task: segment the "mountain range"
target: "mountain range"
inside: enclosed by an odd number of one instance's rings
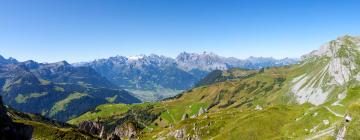
[[[140,103],[141,101],[154,101],[173,96],[193,86],[212,70],[219,69],[228,69],[235,66],[235,59],[231,58],[231,65],[228,58],[221,57],[211,53],[196,54],[182,53],[175,59],[163,56],[153,55],[146,56],[128,57],[117,56],[106,59],[101,59],[86,63],[82,63],[70,64],[66,61],[62,61],[53,63],[39,63],[31,60],[20,62],[13,58],[6,59],[0,55],[0,79],[1,95],[3,96],[5,104],[10,106],[20,111],[32,113],[37,113],[57,120],[64,121],[74,117],[91,109],[101,104],[110,103]],[[270,65],[284,65],[291,64],[286,61],[291,59],[285,59],[280,61],[273,59],[258,58],[258,61],[252,58],[253,63],[249,62],[241,67],[254,68],[249,66],[257,65],[266,67]],[[225,65],[228,67],[214,67],[219,64]],[[190,68],[186,66],[197,66]],[[291,63],[296,63],[294,59]],[[236,63],[240,63],[239,59]],[[76,110],[72,109],[76,106]]]
[[[231,57],[229,58],[220,56],[213,53],[204,52],[200,54],[182,52],[174,59],[169,57],[161,56],[153,54],[128,57],[121,56],[111,57],[107,59],[100,59],[89,62],[76,63],[75,66],[86,66],[95,69],[100,75],[105,77],[113,83],[121,88],[131,91],[138,97],[144,101],[154,101],[173,96],[194,86],[197,82],[203,78],[210,72],[214,70],[225,70],[233,68],[258,69],[266,67],[283,66],[297,63],[298,59],[293,59],[287,58],[278,60],[273,58],[255,57],[249,57],[248,59],[242,60]]]
[[[17,105],[11,104],[7,107],[3,107],[0,101],[0,115],[1,119],[0,126],[6,126],[10,129],[0,128],[0,133],[19,131],[19,136],[29,136],[23,134],[30,134],[33,139],[54,139],[54,134],[60,138],[69,137],[76,139],[86,138],[91,139],[106,139],[110,140],[121,139],[212,139],[321,139],[329,140],[360,139],[360,117],[360,37],[343,36],[324,44],[319,49],[303,56],[299,62],[291,65],[251,69],[223,67],[213,61],[208,61],[215,67],[198,68],[186,66],[179,66],[178,62],[161,56],[165,61],[153,60],[149,62],[143,59],[151,56],[134,57],[117,57],[113,58],[124,58],[124,62],[136,61],[132,67],[142,68],[147,65],[154,64],[164,67],[173,66],[190,74],[192,70],[206,71],[215,68],[190,88],[175,96],[160,101],[131,104],[104,103],[91,109],[87,112],[81,114],[69,112],[74,117],[68,117],[67,124],[46,119],[40,116],[16,111],[10,108]],[[19,62],[13,61],[15,64],[7,62],[1,70],[2,77],[7,76],[2,93],[5,103],[12,100],[23,102],[41,96],[43,93],[14,98],[9,95],[19,95],[25,92],[7,92],[14,88],[23,91],[34,89],[33,85],[47,85],[54,79],[74,85],[87,86],[92,89],[110,89],[118,84],[100,84],[85,82],[90,78],[78,78],[75,73],[67,74],[77,78],[61,78],[57,76],[42,76],[37,71],[38,67],[32,69]],[[85,95],[80,93],[74,93],[70,98],[55,104],[65,104],[70,100],[77,100],[79,96],[92,96],[96,95],[91,93]],[[74,102],[72,109],[82,105],[84,101]],[[72,68],[86,67],[91,68],[86,63]],[[166,66],[159,62],[176,62]],[[100,81],[107,80],[106,76],[102,78],[95,78]],[[45,132],[39,130],[49,125]],[[59,106],[55,105],[55,109],[59,111]],[[58,64],[42,64],[51,66]],[[99,95],[107,92],[99,91]],[[62,84],[54,83],[57,87]],[[184,57],[184,61],[191,57]],[[27,72],[21,68],[28,68]],[[107,98],[109,102],[114,98]],[[127,99],[134,96],[123,97]],[[15,75],[21,75],[20,79]],[[92,90],[86,90],[85,94]],[[63,62],[59,64],[67,65]],[[41,81],[39,77],[44,77]]]
[[[114,134],[121,138],[154,139],[324,139],[328,140],[335,139],[359,139],[360,121],[360,80],[359,76],[360,48],[360,37],[342,36],[323,45],[317,50],[303,56],[300,62],[293,65],[252,70],[240,69],[217,70],[210,73],[193,88],[173,97],[159,102],[130,105],[119,104],[115,105],[102,105],[87,113],[67,122],[81,127],[83,121],[93,121],[98,118],[96,123],[105,127],[106,134]],[[117,108],[122,108],[119,112]]]
[[[2,59],[0,67],[0,79],[1,95],[3,96],[5,104],[6,104],[20,111],[34,113],[38,113],[48,117],[63,121],[80,114],[98,105],[106,103],[139,103],[140,101],[130,93],[124,90],[119,89],[105,78],[100,76],[96,71],[88,67],[74,67],[65,61],[54,63],[39,63],[32,61],[18,62],[13,59]]]

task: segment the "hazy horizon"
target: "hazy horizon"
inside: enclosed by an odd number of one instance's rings
[[[141,54],[128,56],[122,55],[115,55],[101,58],[97,58],[89,60],[79,61],[75,61],[73,62],[65,59],[61,60],[51,61],[39,61],[35,59],[28,59],[24,60],[16,58],[17,57],[2,55],[4,54],[0,54],[0,56],[5,57],[3,58],[8,59],[12,58],[17,60],[18,61],[22,62],[26,61],[31,60],[41,63],[53,63],[58,62],[65,61],[69,63],[73,63],[90,62],[96,60],[103,59],[107,59],[111,57],[113,57],[120,56],[129,58],[131,57],[146,56],[154,55],[163,56],[175,59],[179,55],[173,56],[175,57],[169,56],[158,54],[150,53],[148,54]],[[292,57],[276,58],[271,56],[265,57],[267,56],[249,56],[245,58],[240,58],[232,56],[222,56],[213,52],[209,52],[205,51],[201,52],[188,52],[184,51],[179,53],[180,54],[184,52],[189,53],[201,54],[208,53],[212,53],[217,55],[221,57],[232,58],[241,59],[239,60],[244,60],[248,59],[252,57],[259,58],[272,58],[278,60],[289,58],[290,59],[300,59],[300,57]]]
[[[159,0],[151,1],[97,1],[93,0],[87,1],[82,0],[76,1],[65,0],[61,1],[50,1],[42,0],[36,2],[13,0],[15,1],[0,1],[0,55],[7,57],[13,57],[21,61],[30,60],[41,62],[55,62],[65,60],[71,63],[94,60],[118,55],[125,56],[131,56],[143,54],[153,54],[162,55],[174,58],[181,52],[200,53],[207,51],[226,57],[232,57],[243,59],[253,56],[258,57],[273,57],[279,59],[287,57],[292,58],[297,58],[318,48],[323,44],[346,34],[359,35],[360,19],[355,18],[360,11],[357,6],[360,2],[351,0],[341,1],[314,1],[310,0],[300,1],[289,1],[285,0],[273,1],[241,1],[229,0],[225,2],[217,0],[205,1],[201,0],[197,1],[184,0],[164,1]]]

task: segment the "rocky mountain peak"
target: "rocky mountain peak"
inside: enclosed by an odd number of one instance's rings
[[[0,64],[14,64],[19,62],[15,59],[11,57],[7,59],[0,55]]]
[[[145,57],[145,55],[138,55],[134,56],[128,56],[127,59],[131,61],[135,61],[141,59]]]
[[[40,65],[40,64],[32,60],[27,60],[29,61],[22,62],[27,68],[31,69],[35,69],[39,67]]]
[[[207,52],[205,51],[202,53],[191,53],[183,52],[179,54],[176,58],[177,61],[187,61],[202,60],[206,60],[210,61],[213,60],[217,60],[221,57],[211,52]]]
[[[200,54],[183,52],[184,53],[180,53],[176,58],[176,60],[179,66],[183,69],[188,71],[194,69],[198,69],[206,71],[210,71],[218,69],[223,70],[227,69],[228,68],[225,58],[219,56],[213,53],[204,52]]]
[[[63,66],[68,66],[72,65],[68,63],[68,62],[64,60],[62,61],[61,61],[53,63],[54,65]]]
[[[301,63],[300,67],[307,72],[300,75],[294,79],[294,85],[291,90],[298,96],[298,100],[300,103],[309,102],[318,105],[324,103],[330,95],[335,96],[345,91],[338,90],[347,85],[354,83],[358,83],[360,79],[360,64],[359,66],[360,58],[360,39],[357,37],[352,37],[346,35],[338,38],[327,43],[322,46],[318,49],[302,57],[303,61]]]
[[[360,38],[358,37],[353,37],[348,35],[344,35],[346,36],[339,37],[335,40],[328,42],[323,45],[317,50],[315,50],[310,53],[303,56],[302,57],[303,61],[305,59],[316,57],[318,57],[325,56],[334,58],[337,57],[341,57],[350,51],[354,51],[359,52],[360,48]]]

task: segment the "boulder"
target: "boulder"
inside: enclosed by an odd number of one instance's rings
[[[186,112],[182,117],[181,121],[182,119],[182,121],[188,119],[189,117],[189,116]]]

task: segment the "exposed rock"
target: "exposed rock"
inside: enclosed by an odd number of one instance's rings
[[[174,137],[177,138],[183,138],[185,134],[185,130],[183,129],[179,130],[176,130],[174,134]]]
[[[319,65],[318,70],[313,70],[313,71],[297,77],[293,81],[294,85],[292,86],[291,91],[296,95],[296,99],[298,103],[302,104],[308,102],[315,105],[319,105],[325,103],[330,95],[334,94],[338,94],[345,91],[340,91],[336,90],[335,91],[336,87],[341,87],[347,84],[352,80],[356,80],[360,78],[357,77],[359,64],[358,65],[359,58],[360,38],[348,36],[344,36],[329,42],[325,44],[318,49],[302,57],[303,60],[302,65]],[[340,105],[339,102],[335,102],[334,105]]]
[[[181,121],[182,119],[182,121],[188,119],[189,117],[189,116],[186,112],[182,117]]]
[[[202,106],[199,110],[198,115],[199,116],[205,113],[206,111]]]
[[[83,130],[90,133],[94,135],[99,135],[97,136],[104,138],[102,137],[106,137],[105,134],[106,134],[104,130],[104,126],[103,126],[100,124],[95,122],[89,121],[84,121],[79,124],[79,129]]]
[[[263,108],[259,105],[258,104],[255,108],[255,110],[262,110]]]
[[[318,112],[316,112],[311,116],[316,117],[318,114]]]
[[[3,106],[2,98],[0,95],[0,120],[1,120],[0,124],[5,125],[7,125],[11,124],[11,120],[7,114],[7,112],[5,106]]]
[[[127,138],[131,139],[136,137],[138,135],[138,131],[136,127],[133,123],[129,122],[127,123],[125,123],[119,127],[116,127],[114,133],[115,134],[121,138]]]
[[[121,138],[115,134],[114,133],[110,135],[107,137],[107,140],[121,140]]]
[[[323,120],[323,124],[325,125],[329,125],[330,124],[329,120]]]
[[[170,137],[174,138],[178,140],[199,140],[201,139],[199,135],[195,134],[186,133],[186,129],[185,128],[181,128],[181,129],[176,130],[169,133],[168,134],[167,136]],[[195,127],[194,126],[193,130],[196,131],[199,129]]]
[[[101,138],[105,138],[106,137],[105,128],[103,125],[100,133],[99,136]]]

